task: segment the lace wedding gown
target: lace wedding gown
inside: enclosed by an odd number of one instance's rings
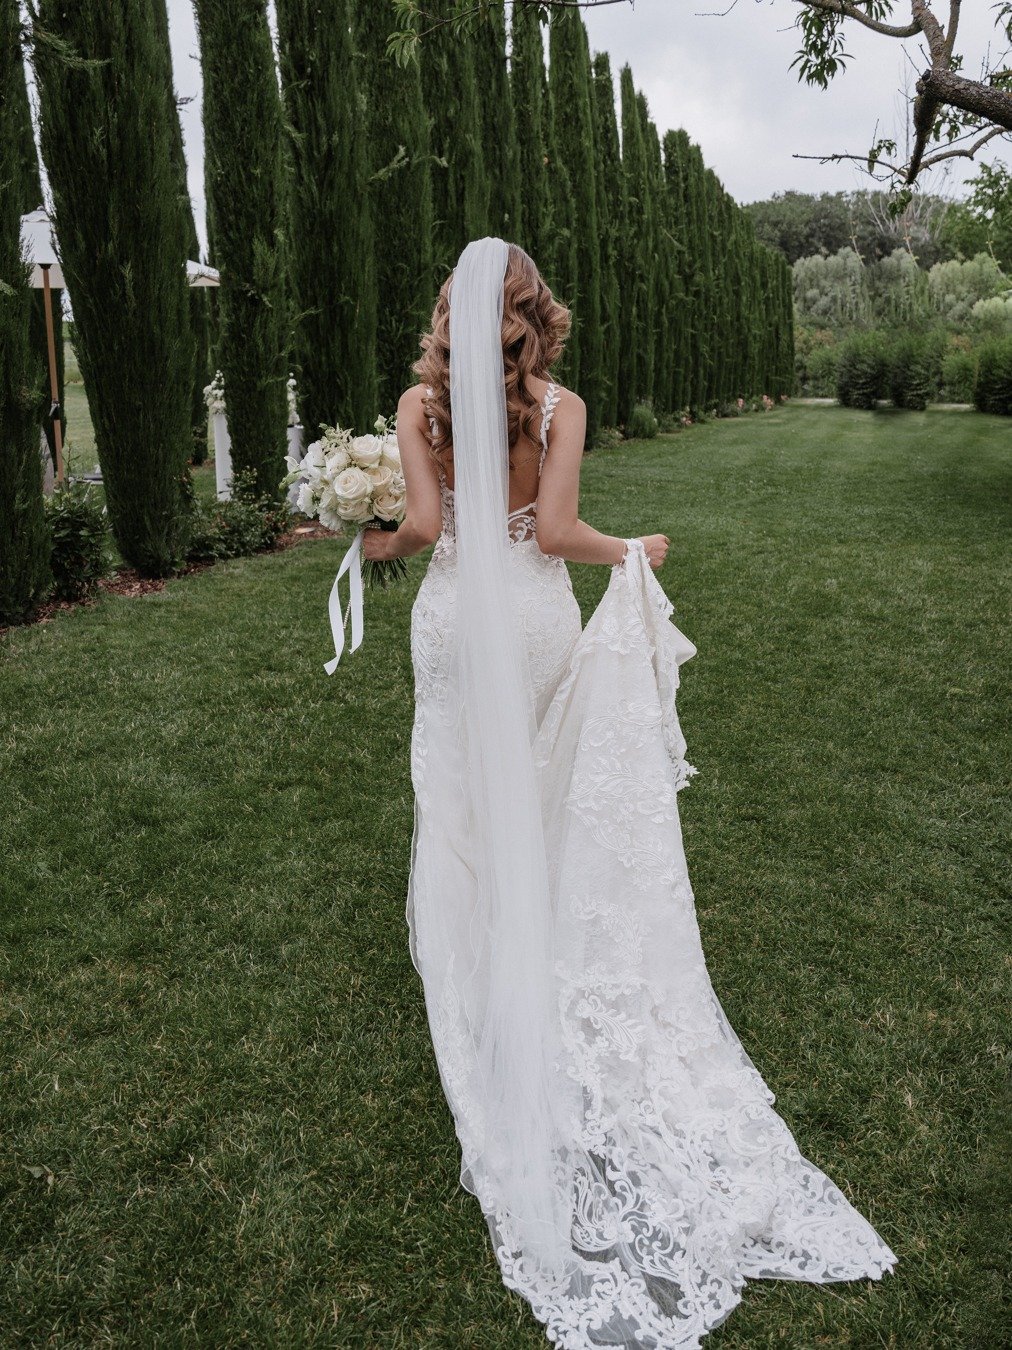
[[[571,1124],[577,1167],[559,1164],[558,1179],[570,1197],[576,1272],[553,1279],[512,1240],[511,1221],[479,1159],[483,1125],[474,1051],[481,1028],[483,988],[479,973],[495,955],[478,949],[469,922],[474,889],[457,737],[452,673],[455,603],[454,494],[441,476],[443,528],[412,609],[411,639],[416,698],[411,753],[415,816],[407,907],[411,955],[422,981],[435,1055],[461,1148],[461,1181],[481,1203],[504,1282],[527,1299],[551,1341],[570,1350],[621,1346],[661,1350],[692,1347],[733,1309],[750,1277],[819,1282],[879,1277],[895,1264],[891,1250],[827,1177],[803,1156],[723,1013],[706,971],[683,849],[675,795],[692,774],[675,710],[680,664],[696,651],[670,621],[672,608],[637,544],[613,570],[607,591],[584,630],[565,562],[542,553],[534,536],[536,502],[509,514],[511,587],[529,657],[538,730],[535,745],[551,874],[561,1054],[557,1094]],[[559,391],[550,383],[542,406],[541,463]]]

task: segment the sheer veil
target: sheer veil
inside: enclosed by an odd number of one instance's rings
[[[557,1080],[558,1020],[553,991],[553,942],[549,881],[539,793],[532,750],[536,728],[526,651],[511,604],[508,534],[508,437],[501,327],[508,244],[498,237],[484,237],[465,246],[452,273],[449,297],[449,360],[457,550],[457,682],[469,836],[475,842],[477,902],[472,921],[467,981],[484,1013],[473,1032],[482,1097],[479,1155],[465,1165],[462,1179],[502,1200],[511,1244],[557,1273],[573,1259],[563,1111],[566,1087]]]

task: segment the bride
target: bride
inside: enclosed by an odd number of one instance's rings
[[[827,1282],[881,1277],[896,1261],[888,1246],[821,1171],[804,1158],[722,1010],[705,968],[675,800],[691,773],[675,708],[680,666],[696,650],[669,620],[672,608],[654,575],[668,551],[666,534],[620,540],[578,519],[578,489],[585,430],[584,402],[547,376],[563,348],[571,320],[520,247],[490,236],[468,244],[442,289],[415,369],[421,381],[401,396],[396,421],[409,509],[397,531],[366,530],[363,547],[368,559],[406,556],[436,544],[412,610],[411,649],[416,689],[411,760],[415,815],[407,909],[411,955],[422,981],[435,1055],[461,1149],[461,1181],[479,1200],[504,1282],[527,1299],[553,1344],[564,1347],[691,1348],[736,1305],[749,1277]],[[565,561],[610,565],[608,589],[584,630]]]

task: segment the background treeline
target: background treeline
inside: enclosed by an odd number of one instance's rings
[[[111,528],[123,558],[147,574],[166,574],[188,555],[194,511],[189,467],[206,453],[201,392],[215,369],[223,371],[234,467],[253,492],[277,493],[286,445],[288,372],[296,375],[300,416],[311,440],[323,422],[368,430],[406,386],[440,285],[468,240],[495,233],[525,246],[574,317],[572,336],[556,376],[578,390],[588,407],[588,439],[638,420],[701,414],[734,400],[788,394],[794,383],[790,265],[763,241],[683,130],[659,131],[628,66],[614,79],[606,54],[592,55],[578,10],[557,10],[545,26],[528,6],[476,15],[463,38],[437,28],[422,41],[419,61],[399,68],[385,52],[393,10],[377,0],[276,0],[277,42],[272,39],[265,0],[196,0],[203,77],[208,259],[222,274],[218,293],[187,291],[184,264],[197,250],[169,48],[166,1],[34,0],[23,28],[16,0],[2,0],[7,28],[6,122],[0,180],[16,184],[20,210],[38,206],[38,165],[28,117],[22,54],[34,64],[42,150],[74,313],[73,343],[89,399]],[[31,377],[29,397],[44,406],[38,323],[10,304],[0,320]],[[24,287],[12,255],[4,267],[5,286]]]

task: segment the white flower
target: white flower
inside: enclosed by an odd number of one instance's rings
[[[356,506],[370,498],[372,493],[372,486],[366,473],[360,468],[351,466],[339,473],[333,481],[333,489],[340,508]]]
[[[315,515],[317,508],[313,484],[304,481],[300,486],[297,497],[297,510],[308,516]]]
[[[304,470],[324,470],[326,462],[322,442],[318,440],[310,444],[307,448],[302,466]]]
[[[399,521],[404,517],[405,500],[403,495],[388,489],[374,497],[372,508],[374,515],[380,519],[388,521]]]
[[[401,470],[401,459],[398,444],[395,436],[386,436],[382,443],[381,464],[394,470]]]
[[[393,470],[389,467],[381,465],[363,470],[370,481],[374,496],[388,489],[393,479]]]
[[[326,454],[326,472],[334,478],[351,465],[351,459],[346,447],[339,446]]]
[[[353,462],[363,468],[379,465],[382,453],[382,443],[376,436],[372,435],[356,436],[351,442],[349,452]]]

